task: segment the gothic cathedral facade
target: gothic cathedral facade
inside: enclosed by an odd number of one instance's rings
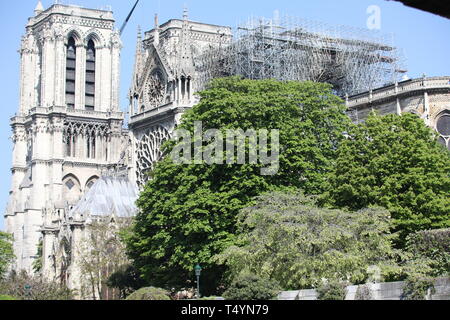
[[[120,64],[121,40],[111,11],[90,9],[58,4],[45,9],[39,0],[34,16],[29,19],[20,49],[21,62],[20,99],[18,112],[11,120],[13,147],[12,182],[9,201],[5,216],[6,231],[14,236],[15,269],[33,273],[35,259],[42,258],[41,272],[46,279],[62,281],[71,288],[80,290],[83,282],[77,246],[86,241],[91,220],[107,218],[115,221],[132,217],[137,213],[135,200],[148,179],[147,173],[162,156],[161,145],[171,137],[186,110],[199,102],[195,93],[204,88],[208,71],[201,58],[204,53],[228,46],[232,43],[232,30],[228,27],[190,21],[185,10],[182,19],[172,19],[161,25],[155,16],[155,27],[143,35],[139,32],[137,41],[133,76],[129,92],[129,115],[128,128],[124,128],[124,116],[120,104]],[[349,113],[356,123],[364,119],[370,110],[378,109],[386,113],[418,112],[428,124],[441,134],[441,143],[450,148],[449,114],[450,76],[408,81],[347,98]],[[38,257],[38,247],[42,248],[42,256]]]
[[[42,247],[42,274],[48,279],[61,281],[73,289],[81,290],[82,276],[76,246],[86,240],[86,230],[91,220],[104,217],[129,218],[136,213],[135,201],[138,193],[148,179],[146,173],[161,157],[160,147],[172,135],[184,112],[199,102],[194,93],[200,88],[199,71],[194,60],[203,50],[210,49],[232,41],[231,28],[189,21],[186,11],[182,20],[174,19],[160,26],[155,17],[155,28],[138,37],[133,78],[129,94],[129,129],[123,127],[124,117],[119,104],[120,60],[121,40],[111,11],[82,8],[68,5],[55,4],[45,10],[39,0],[34,16],[29,19],[20,49],[21,61],[20,105],[17,113],[11,120],[13,135],[13,159],[10,197],[5,216],[6,231],[14,235],[15,269],[34,273],[33,265],[37,258],[38,246]]]
[[[50,234],[57,235],[58,230],[44,229],[44,219],[48,211],[65,215],[80,200],[81,196],[115,165],[120,162],[121,153],[128,144],[128,133],[123,128],[124,115],[119,107],[120,57],[121,44],[119,33],[115,30],[112,12],[55,4],[45,11],[40,2],[35,10],[35,16],[29,19],[20,49],[21,61],[20,96],[19,110],[11,120],[13,147],[12,179],[10,197],[5,218],[6,230],[14,236],[14,250],[16,257],[15,269],[33,272],[33,263],[36,257],[38,244],[42,241],[44,258],[50,256],[56,244],[48,242],[53,238],[44,236]]]

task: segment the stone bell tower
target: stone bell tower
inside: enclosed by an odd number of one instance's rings
[[[55,4],[45,10],[39,0],[33,17],[29,18],[19,51],[21,58],[20,99],[18,111],[11,120],[13,148],[12,180],[9,203],[5,215],[7,232],[13,234],[16,259],[14,269],[32,272],[38,245],[42,244],[44,261],[48,261],[49,251],[72,239],[59,239],[58,231],[45,226],[43,213],[50,211],[64,215],[97,180],[113,165],[118,163],[128,140],[122,128],[124,117],[119,108],[119,64],[121,45],[119,34],[114,27],[115,22],[111,10],[96,10],[67,5]],[[44,266],[45,270],[51,270],[51,266]]]

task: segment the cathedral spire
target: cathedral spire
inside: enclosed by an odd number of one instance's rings
[[[181,55],[181,62],[180,66],[181,68],[181,72],[185,75],[190,75],[192,72],[192,60],[191,62],[192,57],[190,37],[190,25],[188,19],[188,10],[186,5],[183,10],[183,21],[181,35],[180,39]]]
[[[158,14],[155,14],[155,28],[154,41],[154,45],[156,48],[159,44],[160,36],[160,31],[158,19]]]
[[[34,8],[34,12],[36,16],[40,14],[40,13],[44,11],[44,8],[41,1],[39,0],[37,4],[35,10]]]
[[[139,25],[138,27],[137,42],[136,46],[135,59],[134,71],[133,76],[134,82],[134,86],[137,88],[140,75],[140,73],[142,69],[142,37],[141,28]]]

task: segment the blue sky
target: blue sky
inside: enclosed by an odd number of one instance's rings
[[[381,8],[381,32],[395,34],[395,45],[402,49],[406,59],[409,77],[413,78],[421,76],[424,72],[427,76],[437,76],[450,75],[450,20],[425,12],[407,7],[397,2],[381,0],[295,0],[279,0],[275,1],[263,0],[228,0],[224,1],[208,0],[142,0],[122,37],[123,45],[121,64],[121,102],[123,111],[127,109],[126,95],[130,82],[134,56],[137,26],[140,25],[145,31],[153,28],[154,14],[159,13],[161,24],[171,18],[181,18],[184,5],[189,9],[189,16],[192,20],[234,27],[239,21],[243,21],[252,15],[270,17],[276,9],[282,14],[301,17],[337,25],[345,25],[361,28],[367,28],[368,15],[366,11],[369,6],[376,5]],[[0,230],[3,229],[3,213],[6,207],[10,185],[10,171],[12,152],[12,145],[9,139],[10,135],[9,119],[17,111],[19,91],[19,57],[18,51],[28,17],[32,16],[37,0],[2,1],[0,3],[0,38],[2,43],[0,53],[0,105],[1,109],[0,126],[0,143],[2,154],[0,158],[0,175],[2,179],[0,186]],[[86,7],[99,8],[110,5],[114,11],[117,27],[119,29],[135,0],[62,0],[63,4],[74,4]],[[53,4],[54,0],[42,0],[45,8]]]

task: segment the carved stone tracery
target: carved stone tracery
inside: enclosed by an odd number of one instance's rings
[[[166,90],[166,86],[163,79],[161,73],[157,71],[152,74],[148,79],[145,88],[145,100],[146,104],[153,108],[160,106],[164,101]]]
[[[162,144],[166,141],[170,139],[170,133],[165,127],[161,126],[154,126],[149,129],[143,134],[141,138],[136,144],[137,159],[136,172],[137,182],[139,187],[143,187],[149,179],[147,174],[162,157],[163,155],[161,149]]]

